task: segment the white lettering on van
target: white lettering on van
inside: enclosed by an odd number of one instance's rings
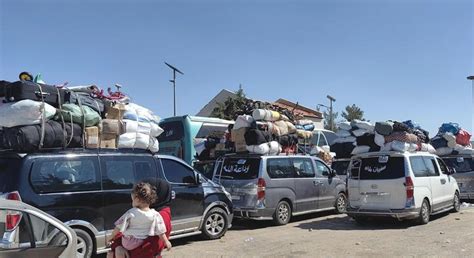
[[[380,173],[384,171],[388,167],[384,166],[380,167],[375,167],[367,166],[363,169],[366,171],[370,173]]]
[[[250,166],[249,165],[245,166],[239,165],[225,165],[224,168],[223,168],[226,173],[238,173],[238,174],[242,173],[244,174],[249,172],[250,168]]]

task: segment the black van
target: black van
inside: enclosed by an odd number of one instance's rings
[[[69,149],[69,150],[50,152],[40,152],[27,154],[5,153],[0,154],[0,199],[21,200],[54,216],[75,230],[78,238],[78,256],[90,257],[94,253],[103,253],[107,251],[106,238],[114,227],[114,223],[131,205],[130,193],[134,183],[151,178],[164,178],[170,183],[172,192],[171,210],[172,214],[172,228],[171,238],[183,237],[202,233],[205,238],[214,239],[222,237],[230,226],[232,219],[232,204],[230,195],[222,187],[204,177],[183,161],[172,156],[154,155],[146,151],[128,150],[98,150]]]

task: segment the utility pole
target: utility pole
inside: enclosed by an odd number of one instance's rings
[[[169,81],[173,84],[173,88],[174,108],[174,116],[176,116],[176,72],[180,73],[181,75],[185,75],[182,72],[173,66],[165,62],[166,65],[173,70],[173,79]]]
[[[336,100],[336,99],[329,95],[327,95],[328,100],[329,98],[330,104],[330,123],[331,131],[334,131],[333,110],[333,102],[337,101]]]
[[[471,113],[471,122],[472,128],[470,129],[474,131],[474,75],[470,75],[472,76],[469,76],[466,78],[472,82],[472,97],[471,104],[472,102],[471,106],[472,104],[471,110],[472,108]]]

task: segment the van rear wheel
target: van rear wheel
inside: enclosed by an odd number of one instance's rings
[[[343,192],[339,193],[337,198],[336,201],[335,205],[336,211],[339,214],[341,214],[346,212],[347,200],[346,196]]]
[[[273,221],[275,225],[279,225],[278,226],[287,224],[290,221],[291,217],[291,208],[288,202],[284,201],[280,201],[277,206],[277,207],[273,216]]]
[[[422,204],[420,210],[418,221],[419,224],[426,224],[428,223],[430,219],[430,215],[431,211],[430,210],[430,206],[427,200],[425,199],[424,199]]]

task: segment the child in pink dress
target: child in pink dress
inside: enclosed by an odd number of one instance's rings
[[[158,236],[166,245],[168,252],[172,246],[165,234],[167,230],[162,217],[156,210],[150,208],[150,205],[156,201],[156,190],[148,183],[142,182],[135,185],[131,195],[133,208],[130,209],[115,222],[116,227],[115,227],[109,240],[110,243],[120,231],[122,234],[122,247],[117,247],[115,250],[115,257],[119,258],[124,257],[125,250],[132,250],[140,246],[148,236]],[[114,252],[109,252],[107,256],[109,258],[114,258]]]

